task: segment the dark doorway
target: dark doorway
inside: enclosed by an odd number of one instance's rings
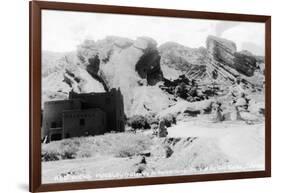
[[[85,126],[85,119],[80,119],[80,126]]]
[[[63,139],[62,138],[62,134],[58,133],[56,134],[52,134],[51,137],[51,141],[55,141]]]
[[[52,122],[51,124],[51,128],[56,128],[57,126],[56,122]]]

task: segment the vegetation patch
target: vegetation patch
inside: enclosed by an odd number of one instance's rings
[[[98,156],[105,155],[111,155],[117,157],[128,157],[136,155],[150,148],[152,144],[152,140],[149,136],[139,133],[134,134],[132,133],[117,133],[113,134],[107,134],[98,136],[82,137],[78,138],[66,139],[60,141],[56,141],[46,144],[42,144],[42,150],[41,161],[52,161],[70,159],[85,158]]]

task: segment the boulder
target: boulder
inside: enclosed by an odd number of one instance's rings
[[[190,48],[174,42],[169,42],[162,44],[158,49],[161,56],[161,68],[164,69],[164,77],[169,79],[173,76],[172,80],[176,78],[180,75],[184,73],[185,74],[191,79],[201,79],[205,77],[206,77],[206,64],[208,63],[207,56],[207,49],[202,47],[198,48]]]
[[[237,52],[236,44],[232,41],[214,36],[208,36],[206,44],[207,44],[207,48],[209,52],[215,60],[234,69],[238,72],[244,75],[248,76],[252,76],[254,75],[254,71],[258,68],[256,62],[257,64],[257,61],[254,56],[253,54],[248,51],[245,51]]]
[[[88,66],[89,64],[88,59],[93,58],[97,55],[99,56],[100,61],[104,63],[108,62],[111,56],[115,49],[116,50],[125,49],[129,47],[133,44],[133,40],[131,40],[127,38],[112,36],[108,36],[104,39],[96,41],[92,40],[86,40],[79,45],[77,49],[77,56],[79,59],[80,64],[85,65],[83,66]]]
[[[234,67],[234,54],[236,51],[237,50],[236,45],[235,43],[229,40],[221,38],[214,36],[208,36],[206,44],[208,50],[214,58],[216,60],[223,63],[228,65],[232,67]]]
[[[63,74],[63,82],[67,83],[69,86],[74,92],[81,93],[97,92],[97,93],[101,92],[105,92],[105,88],[103,84],[99,81],[91,76],[85,69],[80,67],[81,66],[73,65],[68,65],[66,68],[64,73]]]
[[[87,40],[78,46],[77,55],[79,59],[79,65],[87,70],[93,77],[103,84],[106,90],[113,88],[120,88],[124,98],[124,107],[126,115],[130,116],[131,112],[134,107],[140,108],[144,106],[146,107],[144,111],[159,110],[150,105],[149,99],[138,101],[134,100],[134,96],[140,94],[138,89],[148,85],[152,86],[162,80],[163,74],[160,65],[160,56],[157,49],[157,44],[155,40],[147,37],[140,37],[135,40],[119,37],[110,36],[104,39],[96,41]]]
[[[247,102],[245,98],[241,97],[239,98],[238,98],[235,104],[235,106],[243,106],[247,105]]]
[[[254,56],[251,55],[244,52],[237,52],[235,53],[234,54],[234,65],[236,70],[241,73],[248,76],[253,76],[255,71],[257,68],[257,61]]]
[[[68,98],[68,92],[73,91],[78,93],[99,92],[105,92],[105,88],[103,84],[99,81],[92,77],[90,73],[81,65],[77,65],[80,59],[77,57],[76,53],[65,53],[65,55],[61,54],[58,57],[50,56],[50,54],[43,52],[42,56],[44,56],[42,67],[44,70],[42,69],[42,85],[42,98],[41,102],[43,107],[44,101],[57,100],[63,100]]]
[[[157,48],[157,42],[153,39],[149,37],[138,37],[134,43],[133,46],[144,51],[145,50],[152,49],[152,50]]]

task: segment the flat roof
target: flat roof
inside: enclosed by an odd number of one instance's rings
[[[78,109],[68,110],[64,110],[63,113],[72,113],[70,114],[75,113],[84,113],[95,112],[100,111],[98,112],[102,112],[106,113],[104,111],[99,108],[93,108],[89,109]]]
[[[71,99],[59,100],[45,101],[44,104],[52,104],[63,103],[77,101],[81,102],[81,100],[77,98],[73,98],[75,99]]]

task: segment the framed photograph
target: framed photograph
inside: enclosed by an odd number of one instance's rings
[[[233,179],[271,177],[271,20],[270,16],[147,8],[37,1],[30,1],[30,191],[34,192],[129,186]]]

